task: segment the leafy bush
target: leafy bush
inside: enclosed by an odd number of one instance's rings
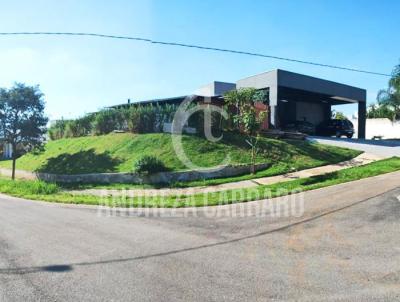
[[[58,120],[52,125],[51,125],[48,131],[50,139],[53,140],[57,140],[63,138],[65,134],[66,127],[69,121],[67,121],[63,119],[59,120]]]
[[[96,113],[93,124],[93,130],[95,135],[101,135],[110,133],[115,130],[125,130],[127,127],[127,125],[124,114],[124,110],[118,109],[120,110],[108,109],[107,110],[103,110],[97,113]]]
[[[167,105],[163,106],[155,105],[147,105],[143,106],[137,106],[128,108],[127,120],[128,128],[130,132],[135,133],[147,133],[162,132],[163,130],[164,123],[171,122],[175,113],[177,108],[176,105]]]
[[[80,137],[90,135],[92,132],[92,123],[95,116],[92,113],[91,115],[87,115],[81,118],[67,122],[65,130],[64,137],[68,138],[71,137]]]
[[[157,108],[158,106],[149,105],[147,106],[143,106],[131,107],[129,111],[129,120],[128,124],[129,126],[129,130],[134,133],[149,133],[156,132]]]
[[[152,173],[168,171],[168,169],[161,160],[153,156],[143,156],[135,162],[134,167],[134,171],[140,173]]]
[[[88,115],[74,120],[62,120],[58,121],[50,128],[49,133],[50,139],[55,140],[63,138],[79,137],[91,135],[102,135],[110,133],[115,130],[120,130],[129,131],[133,133],[146,133],[163,132],[164,123],[171,122],[176,111],[177,106],[168,104],[163,106],[157,105],[133,105],[129,108],[105,109],[93,114]]]
[[[127,116],[128,124],[128,130],[133,133],[139,133],[142,131],[141,122],[141,117],[139,111],[134,107],[130,107],[132,108],[129,108]]]
[[[195,112],[191,117],[190,115],[188,122],[188,126],[191,127],[195,128],[197,132],[200,136],[204,136],[206,132],[205,127],[207,123],[210,127],[213,136],[218,137],[221,135],[222,125],[223,127],[223,121],[224,119],[220,113],[212,111],[210,115],[211,117],[211,121],[210,119],[211,124],[205,122],[205,120],[204,111],[197,111],[199,112]]]
[[[177,105],[173,105],[167,104],[163,106],[157,106],[157,116],[156,123],[155,128],[156,126],[156,132],[161,132],[163,131],[163,127],[165,123],[171,123],[177,110]]]

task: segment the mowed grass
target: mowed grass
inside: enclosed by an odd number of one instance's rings
[[[31,171],[65,174],[99,173],[112,172],[132,172],[134,162],[142,156],[147,155],[157,156],[172,172],[187,169],[177,156],[172,141],[172,135],[159,133],[149,134],[134,134],[124,133],[106,135],[64,139],[49,142],[45,147],[45,151],[38,154],[27,154],[17,160],[17,169]],[[335,163],[353,158],[361,152],[353,150],[303,141],[289,140],[278,140],[262,138],[259,144],[260,151],[257,157],[257,163],[270,163],[270,168],[265,171],[254,176],[258,177],[283,173],[292,170],[297,170]],[[235,134],[225,133],[222,141],[214,143],[200,137],[186,135],[182,136],[182,143],[183,149],[189,159],[196,165],[200,167],[212,167],[222,164],[227,155],[230,159],[230,164],[248,164],[252,161],[250,149],[245,141],[245,137]],[[11,161],[1,161],[0,167],[11,168]]]
[[[115,207],[165,207],[170,208],[175,207],[202,206],[206,205],[210,206],[236,203],[280,196],[302,191],[306,191],[325,187],[396,171],[400,171],[400,158],[395,157],[378,161],[363,166],[345,169],[337,172],[265,186],[259,186],[255,188],[229,190],[216,193],[208,193],[191,195],[173,196],[156,196],[136,197],[130,198],[125,196],[116,198],[110,197],[100,197],[88,195],[77,195],[63,192],[54,184],[50,184],[39,181],[13,181],[6,179],[0,179],[0,192],[19,197],[35,200],[41,200],[51,202],[77,204],[100,205],[107,205]]]

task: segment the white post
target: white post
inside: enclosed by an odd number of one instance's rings
[[[4,153],[3,151],[3,156],[8,159],[12,158],[12,149],[10,144],[4,144],[3,149]]]

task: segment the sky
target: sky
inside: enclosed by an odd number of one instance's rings
[[[242,50],[379,72],[389,73],[400,60],[399,17],[400,1],[371,1],[315,0],[305,1],[277,0],[243,1],[205,0],[201,1],[161,0],[116,0],[112,1],[72,0],[59,1],[47,0],[29,0],[10,1],[0,0],[0,32],[33,31],[88,32],[142,37],[157,40]],[[374,103],[378,89],[386,87],[389,78],[262,58],[150,44],[142,42],[81,37],[18,36],[4,37],[0,38],[0,87],[10,87],[16,82],[23,82],[29,85],[39,85],[45,95],[46,112],[50,119],[78,117],[111,105],[126,103],[128,98],[134,101],[191,94],[199,87],[215,80],[233,82],[244,77],[278,68],[323,78],[367,89],[368,103]],[[350,115],[356,111],[355,104],[336,108]]]

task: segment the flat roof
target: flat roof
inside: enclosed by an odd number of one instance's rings
[[[109,108],[113,108],[128,107],[134,105],[138,105],[157,104],[163,104],[167,103],[172,104],[178,104],[182,103],[185,99],[190,97],[195,98],[205,98],[218,99],[221,97],[217,96],[209,97],[194,94],[192,95],[188,95],[175,97],[163,98],[149,100],[135,101],[128,103],[119,104],[107,107]]]
[[[237,88],[252,87],[259,89],[263,89],[274,86],[283,87],[309,92],[321,94],[325,95],[335,100],[346,102],[366,102],[366,90],[364,89],[345,84],[311,76],[297,73],[280,69],[275,69],[240,79],[236,83]],[[170,103],[170,104],[181,103],[185,98],[198,95],[185,95],[182,96],[136,101],[110,106],[109,108],[127,107],[133,105],[145,104]],[[217,84],[224,85],[236,85],[233,83],[218,81],[213,81],[207,85],[213,85]],[[199,89],[207,87],[206,85],[199,88]]]
[[[366,90],[364,89],[333,81],[306,75],[279,69],[269,71],[238,80],[237,85],[239,87],[254,87],[259,89],[276,86],[290,88],[299,90],[327,95],[331,97],[335,97],[339,99],[351,101],[366,102]]]
[[[189,95],[184,95],[186,96],[181,96],[164,98],[152,99],[148,100],[132,101],[130,103],[116,104],[118,105],[109,106],[108,108],[127,107],[133,105],[147,104],[166,103],[178,103],[182,102],[185,98],[189,97]]]

